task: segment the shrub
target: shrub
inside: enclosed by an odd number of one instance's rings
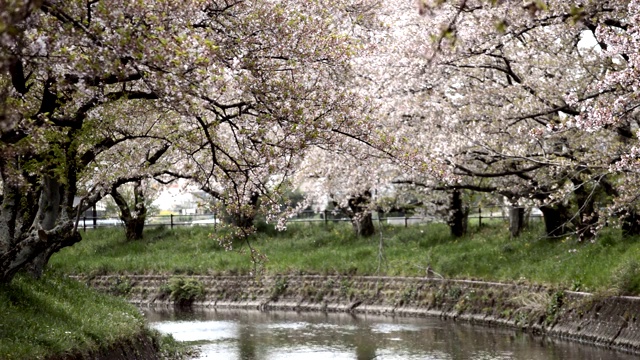
[[[174,302],[176,306],[183,307],[190,306],[196,300],[201,300],[204,296],[204,285],[199,281],[192,278],[174,277],[169,280],[168,289],[170,292],[170,299]]]
[[[124,296],[128,295],[131,291],[133,287],[130,280],[125,277],[120,276],[115,278],[115,280],[111,281],[109,289],[109,293],[110,293],[116,296]]]
[[[556,321],[561,309],[564,304],[565,295],[564,291],[560,290],[551,294],[549,303],[548,303],[546,311],[546,316],[545,321],[547,325],[554,325]]]
[[[635,295],[640,294],[640,264],[636,259],[631,259],[621,264],[614,272],[612,276],[612,283],[615,289],[621,295]]]
[[[288,287],[288,283],[286,278],[277,278],[271,292],[270,299],[273,301],[277,301],[280,296],[285,292]]]

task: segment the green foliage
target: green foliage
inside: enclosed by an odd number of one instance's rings
[[[612,283],[616,290],[622,295],[640,295],[640,262],[635,259],[630,259],[619,265],[614,272],[612,278]]]
[[[352,293],[352,285],[350,280],[345,278],[341,280],[340,287],[340,295],[344,297],[348,298],[351,293]]]
[[[178,341],[169,334],[161,334],[156,331],[152,331],[155,338],[158,339],[159,355],[161,359],[182,360],[192,359],[196,357],[198,352],[197,348],[193,347],[190,342]]]
[[[270,298],[272,301],[276,301],[281,295],[283,295],[286,290],[288,286],[288,284],[286,278],[277,278],[273,287],[271,291]]]
[[[545,321],[547,325],[553,325],[564,303],[565,294],[563,290],[559,290],[552,293],[546,311],[546,316]]]
[[[255,220],[254,225],[256,232],[259,233],[263,236],[276,236],[278,235],[278,231],[271,225],[260,219],[256,219],[258,220]]]
[[[122,339],[131,339],[144,331],[145,321],[139,311],[133,306],[120,299],[101,294],[76,281],[48,273],[39,281],[26,276],[17,276],[9,285],[0,285],[0,307],[2,311],[0,318],[0,359],[36,359],[54,355],[62,356],[70,351],[87,351],[99,349]]]
[[[381,229],[385,262],[381,271],[378,266],[378,234],[372,239],[356,238],[348,222],[291,223],[285,232],[265,231],[250,236],[252,247],[268,258],[264,265],[264,274],[337,274],[405,276],[425,276],[425,270],[429,265],[437,273],[447,278],[481,279],[495,281],[512,281],[552,285],[561,288],[593,292],[607,289],[624,279],[612,281],[613,273],[626,273],[617,269],[625,262],[640,258],[640,241],[636,238],[623,239],[619,230],[605,228],[595,243],[581,243],[572,238],[550,240],[544,238],[544,228],[542,222],[535,222],[516,239],[511,239],[506,222],[484,223],[482,227],[470,226],[468,236],[456,239],[452,238],[446,224],[413,225],[406,228],[383,225]],[[216,239],[223,234],[207,227],[186,227],[171,229],[165,227],[146,229],[144,240],[132,243],[126,242],[123,229],[98,229],[85,233],[83,241],[54,255],[50,263],[54,268],[67,273],[83,274],[130,273],[201,274],[205,275],[228,274],[250,274],[253,269],[246,242],[242,241],[233,244],[233,251],[225,251]],[[627,278],[632,280],[633,268],[627,264]]]
[[[117,296],[124,296],[128,295],[132,288],[133,287],[129,279],[125,277],[116,277],[110,285],[109,290],[110,293]]]
[[[449,298],[454,299],[458,299],[462,294],[462,289],[458,286],[452,286],[448,291],[447,295],[448,295]]]
[[[400,296],[400,301],[399,305],[406,305],[408,304],[416,298],[417,292],[415,288],[411,286],[406,288],[402,291],[402,292]]]
[[[581,278],[576,278],[578,279],[573,279],[571,282],[570,288],[568,288],[572,291],[576,291],[577,292],[582,291],[584,285],[583,284]]]
[[[168,288],[170,292],[170,299],[178,306],[190,306],[195,301],[203,298],[205,292],[204,285],[199,281],[193,278],[173,277],[169,279]]]

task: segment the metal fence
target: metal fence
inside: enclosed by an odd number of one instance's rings
[[[171,228],[189,226],[209,226],[216,229],[218,225],[224,222],[224,218],[215,213],[207,214],[176,215],[178,214],[148,216],[145,223],[145,227],[164,226]],[[373,218],[374,222],[406,227],[413,225],[432,223],[443,223],[447,221],[442,217],[411,215],[399,212],[389,213],[381,213],[373,212]],[[351,221],[349,215],[343,212],[327,210],[318,212],[306,210],[287,220],[292,223],[326,224]],[[492,207],[477,207],[471,210],[468,217],[469,224],[477,225],[497,221],[508,221],[508,214],[503,208],[496,206]],[[119,218],[91,217],[81,217],[77,228],[85,230],[99,228],[123,226],[123,222]],[[533,211],[529,213],[529,219],[541,219],[541,213]]]
[[[179,215],[175,214],[165,215],[160,215],[148,216],[145,222],[145,227],[164,226],[172,228],[182,226],[211,226],[215,227],[222,222],[217,214],[213,213],[214,214],[201,214]],[[106,217],[92,217],[86,216],[79,219],[78,229],[83,229],[84,231],[95,228],[117,227],[124,225],[123,221],[118,218]]]
[[[373,212],[373,221],[390,225],[405,226],[430,223],[446,223],[445,217],[410,215],[398,212],[394,213],[381,213]],[[476,207],[469,212],[468,219],[469,223],[480,225],[490,222],[497,221],[509,221],[508,211],[499,207],[495,206],[493,207]],[[289,222],[309,222],[324,223],[344,221],[351,221],[350,217],[345,213],[335,212],[326,210],[322,212],[305,211],[289,220]],[[541,219],[541,213],[538,211],[529,211],[527,216],[533,220]]]

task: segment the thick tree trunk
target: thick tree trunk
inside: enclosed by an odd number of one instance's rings
[[[17,272],[25,268],[33,275],[40,276],[48,261],[53,254],[64,247],[72,245],[81,240],[81,236],[74,228],[74,222],[67,216],[69,210],[65,208],[68,190],[55,177],[44,175],[39,186],[27,189],[13,186],[6,180],[3,185],[3,202],[0,211],[0,282],[5,283],[10,282]],[[3,179],[7,178],[3,167],[2,172]]]
[[[21,238],[15,240],[15,245],[0,253],[0,283],[7,283],[11,281],[17,272],[25,268],[35,275],[41,274],[43,269],[51,255],[60,249],[65,246],[69,246],[81,240],[80,236],[77,232],[73,232],[73,222],[68,222],[50,231],[39,230],[24,234]]]
[[[616,214],[620,220],[620,224],[622,229],[623,236],[631,236],[640,235],[640,214],[632,206],[620,209]],[[618,191],[614,187],[608,180],[604,178],[600,180],[599,184],[603,189],[606,195],[613,197],[619,197],[620,195]]]
[[[351,221],[354,230],[358,237],[359,236],[368,237],[373,235],[375,232],[375,228],[373,223],[372,216],[371,212],[365,212],[367,213],[362,213],[353,217]]]
[[[468,218],[469,209],[465,206],[462,197],[462,190],[453,190],[451,200],[449,211],[449,217],[448,224],[451,230],[451,234],[455,237],[460,237],[464,236],[467,232]]]
[[[133,209],[131,209],[124,196],[116,189],[111,190],[111,195],[120,211],[120,218],[124,223],[126,239],[129,240],[139,240],[143,238],[143,234],[147,213],[147,209],[145,203],[145,198],[142,186],[142,180],[138,180],[134,182],[133,193]]]
[[[140,180],[134,184],[134,208],[133,210],[134,214],[131,220],[126,223],[126,231],[127,239],[132,240],[139,240],[143,238],[143,232],[147,215],[147,208],[145,203],[146,199],[144,192],[142,181]]]
[[[62,196],[61,191],[61,187],[59,183],[49,176],[43,176],[41,196],[39,203],[39,208],[37,217],[39,221],[39,228],[46,231],[53,229],[60,214],[60,209]],[[41,277],[45,267],[52,254],[58,251],[53,248],[49,248],[44,251],[32,259],[26,267],[27,271],[33,276],[37,278]]]
[[[248,229],[254,226],[255,222],[255,218],[256,217],[251,214],[241,213],[233,213],[229,214],[231,224],[237,227],[245,229]]]
[[[45,237],[46,242],[50,242],[56,244],[47,246],[43,251],[31,260],[25,268],[31,275],[37,278],[41,277],[52,255],[59,251],[65,247],[71,246],[83,239],[77,231],[74,231],[74,222],[70,221],[61,227],[65,230],[53,233]],[[43,236],[43,232],[40,232],[39,236]]]
[[[509,227],[510,233],[512,237],[518,237],[521,233],[525,226],[525,209],[521,207],[511,207],[509,211]]]
[[[2,205],[0,209],[0,282],[9,282],[19,270],[25,269],[35,276],[40,276],[52,255],[64,247],[72,245],[82,239],[74,225],[74,198],[77,192],[77,142],[73,141],[79,129],[67,129],[66,136],[56,145],[65,152],[62,154],[50,152],[41,154],[32,153],[33,159],[41,160],[41,172],[35,173],[25,170],[25,162],[30,157],[10,150],[11,145],[7,143],[0,157],[0,174],[2,181]],[[55,156],[57,161],[47,162],[48,156]],[[43,103],[50,100],[43,99]]]
[[[350,211],[351,222],[354,230],[357,236],[369,237],[375,233],[375,229],[372,218],[372,215],[368,208],[371,200],[371,194],[369,191],[365,191],[364,193],[349,199],[348,203]]]
[[[580,241],[592,239],[595,235],[595,229],[598,224],[599,218],[598,214],[595,210],[595,193],[598,189],[597,188],[590,190],[585,188],[586,184],[582,183],[578,180],[572,180],[575,188],[574,192],[578,208],[578,216],[575,221],[577,234]],[[592,186],[598,186],[596,183]]]
[[[565,206],[560,204],[558,205],[551,205],[539,206],[544,218],[546,237],[560,237],[567,233],[571,227],[569,223],[570,216],[569,209]]]
[[[143,238],[143,234],[145,223],[145,217],[135,217],[124,223],[125,229],[125,233],[127,240],[140,240]]]
[[[635,210],[630,209],[624,210],[620,217],[620,219],[623,236],[627,237],[630,236],[640,235],[640,216]]]

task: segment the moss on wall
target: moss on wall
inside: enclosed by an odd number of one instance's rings
[[[192,305],[213,308],[233,308],[366,313],[411,316],[435,316],[484,324],[517,328],[530,332],[555,336],[640,354],[640,298],[586,294],[547,288],[540,286],[426,278],[361,277],[350,276],[292,275],[288,276],[265,277],[258,279],[248,276],[194,276],[204,287],[204,297]],[[173,305],[160,289],[170,281],[170,277],[161,275],[153,276],[129,276],[125,279],[130,287],[128,295],[132,302],[142,305]],[[93,286],[106,291],[113,291],[124,281],[121,276],[101,276],[83,280]]]

